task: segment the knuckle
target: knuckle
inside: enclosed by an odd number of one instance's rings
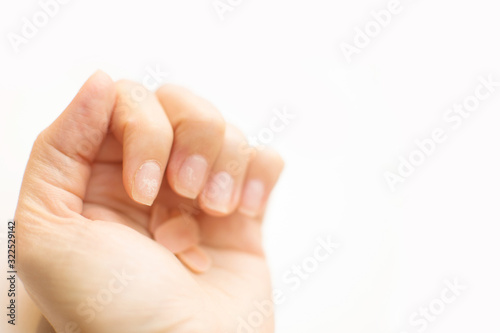
[[[215,114],[215,116],[213,117],[203,119],[205,123],[211,127],[215,134],[216,135],[220,137],[224,137],[227,128],[225,120],[219,114]]]
[[[266,149],[260,152],[260,157],[261,163],[273,166],[277,171],[281,172],[285,166],[285,162],[283,158],[278,152],[271,148],[266,148]]]
[[[225,137],[226,141],[228,141],[234,143],[238,145],[246,144],[247,140],[245,136],[241,130],[235,126],[231,124],[227,124],[226,126]]]
[[[186,88],[172,84],[164,84],[159,87],[156,92],[159,95],[167,97],[173,94],[180,93],[182,93],[187,94],[187,93],[191,94],[191,92]]]

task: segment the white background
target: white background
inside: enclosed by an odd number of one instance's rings
[[[285,292],[286,302],[277,309],[277,332],[410,333],[419,331],[409,321],[414,312],[439,298],[447,280],[456,279],[468,288],[433,321],[425,332],[491,332],[499,330],[500,296],[499,243],[500,155],[500,87],[455,130],[442,118],[448,109],[473,94],[481,76],[500,79],[499,4],[490,0],[459,1],[401,0],[402,11],[348,63],[340,48],[342,42],[353,44],[356,27],[362,28],[373,19],[369,12],[386,8],[389,1],[338,0],[334,1],[244,0],[221,19],[210,0],[171,1],[70,1],[16,53],[7,36],[10,32],[20,34],[24,17],[31,19],[41,8],[36,0],[0,1],[0,14],[0,188],[0,220],[4,223],[13,216],[25,165],[35,136],[59,115],[88,76],[100,67],[115,79],[126,78],[141,81],[147,74],[146,68],[158,67],[169,73],[164,81],[185,85],[214,103],[228,120],[241,127],[248,136],[256,135],[269,125],[274,109],[286,107],[297,117],[270,143],[284,155],[287,165],[277,189],[265,225],[265,238],[275,286]],[[392,193],[383,176],[386,171],[396,172],[400,156],[406,157],[417,148],[414,141],[429,138],[435,128],[444,128],[448,138]],[[317,238],[330,235],[342,246],[295,290],[282,277],[288,270],[310,256],[318,244]],[[3,227],[2,252],[7,228]]]

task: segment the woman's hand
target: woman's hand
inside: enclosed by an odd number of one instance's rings
[[[267,200],[284,166],[281,158],[275,152],[250,148],[240,131],[227,125],[213,105],[181,88],[166,85],[153,94],[133,82],[122,81],[115,83],[104,73],[98,72],[89,79],[69,106],[53,124],[41,133],[35,142],[25,174],[15,217],[19,241],[18,272],[29,294],[57,332],[160,332],[164,333],[225,332],[273,332],[272,298],[269,275],[261,243],[261,223]],[[257,310],[255,303],[260,304],[263,321],[258,325],[246,323],[249,315]]]

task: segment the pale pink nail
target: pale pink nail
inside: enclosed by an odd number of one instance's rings
[[[162,177],[160,165],[155,161],[148,161],[141,165],[141,166],[136,173],[133,186],[132,193],[132,197],[138,202],[150,206],[153,202],[157,195],[160,187]]]
[[[211,267],[212,263],[211,259],[205,251],[198,246],[194,246],[189,249],[177,254],[177,257],[187,266],[196,273],[202,273],[206,271]]]
[[[195,199],[200,192],[204,183],[205,178],[208,168],[208,164],[205,158],[200,155],[191,155],[184,161],[180,169],[178,175],[178,179],[175,188],[178,193],[188,198]]]
[[[233,196],[234,186],[234,179],[228,172],[222,171],[212,176],[208,183],[203,192],[203,200],[206,207],[211,210],[221,213],[229,213],[231,206]]]
[[[199,227],[195,220],[189,217],[180,215],[180,216],[175,217],[168,220],[157,228],[154,233],[154,239],[172,252],[176,254],[184,251],[199,243]]]
[[[263,182],[259,180],[254,180],[248,180],[243,190],[242,196],[239,209],[240,212],[251,217],[257,216],[261,212],[264,196],[265,188]]]

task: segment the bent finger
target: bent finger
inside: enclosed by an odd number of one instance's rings
[[[173,133],[172,128],[162,108],[155,95],[137,83],[123,80],[117,83],[117,100],[113,119],[112,130],[117,140],[123,144],[123,180],[126,191],[132,199],[141,204],[151,205],[158,194],[168,160],[173,139]]]
[[[167,85],[160,88],[156,93],[174,129],[174,141],[171,155],[167,168],[167,179],[172,189],[178,194],[184,197],[194,199],[199,195],[207,179],[209,171],[217,157],[223,144],[225,128],[225,121],[217,110],[212,104],[183,88],[171,85]]]

